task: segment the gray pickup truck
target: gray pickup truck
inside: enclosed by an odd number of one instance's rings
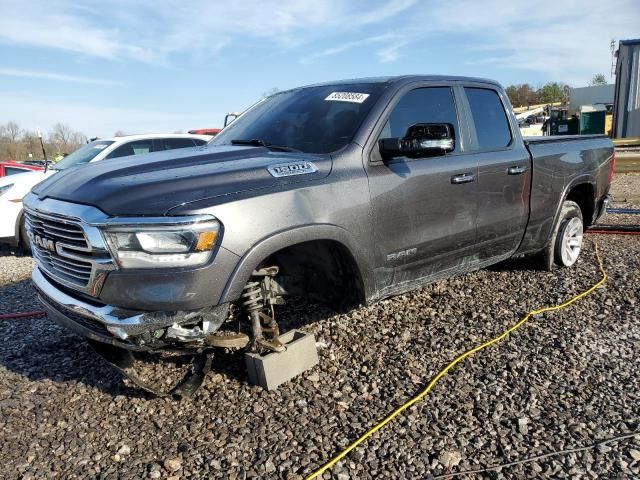
[[[545,268],[573,266],[580,252],[584,229],[596,221],[606,207],[614,163],[613,143],[603,136],[522,138],[508,99],[499,84],[489,80],[443,76],[406,76],[333,82],[279,92],[255,104],[204,147],[115,159],[61,173],[36,186],[23,201],[36,265],[32,278],[50,317],[92,341],[127,350],[160,350],[199,351],[213,346],[282,351],[274,311],[288,294],[329,301],[341,309],[368,303],[417,288],[429,282],[485,267],[519,255],[537,255]]]

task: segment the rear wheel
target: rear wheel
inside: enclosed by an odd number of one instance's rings
[[[581,210],[578,204],[567,199],[562,205],[561,211],[553,230],[552,238],[542,254],[543,258],[543,264],[546,270],[551,270],[554,264],[563,267],[570,267],[574,265],[579,257],[581,251],[583,239],[583,219]]]
[[[563,223],[558,236],[555,251],[555,260],[556,264],[566,267],[571,267],[577,260],[582,247],[583,235],[583,223],[581,218],[577,217],[572,217]]]

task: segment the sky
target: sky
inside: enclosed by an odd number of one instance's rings
[[[189,0],[70,0],[0,0],[0,124],[14,120],[23,128],[48,131],[55,122],[63,122],[91,137],[113,135],[118,129],[127,133],[144,133],[221,127],[226,112],[243,110],[261,98],[265,92],[338,79],[407,74],[448,74],[493,78],[506,85],[525,82],[537,86],[551,80],[575,86],[586,86],[595,73],[603,73],[612,83],[610,41],[640,37],[640,0],[376,0]]]

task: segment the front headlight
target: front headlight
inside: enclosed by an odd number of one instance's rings
[[[12,183],[2,186],[0,186],[0,196],[4,195],[7,192],[15,185]]]
[[[106,242],[118,265],[122,268],[163,268],[195,266],[203,265],[210,259],[217,240],[220,229],[220,224],[216,219],[191,225],[162,225],[156,226],[147,224],[138,226],[125,226],[107,227],[103,232]]]

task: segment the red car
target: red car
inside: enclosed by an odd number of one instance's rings
[[[16,161],[8,161],[0,162],[0,177],[21,173],[28,171],[44,171],[44,161],[36,161],[14,162]]]
[[[190,134],[194,134],[207,135],[214,136],[218,134],[221,130],[222,129],[214,128],[204,128],[206,129],[201,129],[189,130],[188,133]]]

